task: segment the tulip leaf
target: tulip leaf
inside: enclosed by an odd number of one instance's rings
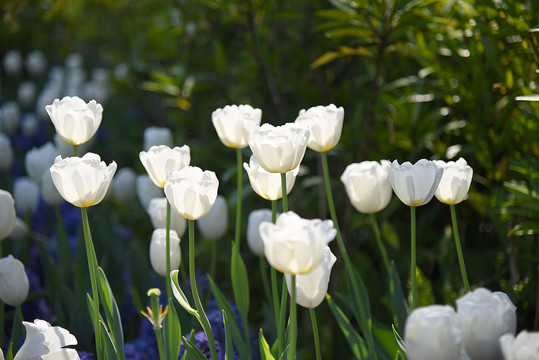
[[[374,321],[373,324],[373,333],[376,341],[375,342],[376,352],[379,358],[385,358],[386,355],[389,360],[395,354],[399,351],[399,347],[395,340],[393,332],[389,327],[378,322]]]
[[[403,352],[405,354],[406,354],[405,343],[404,341],[395,327],[392,324],[392,328],[395,339],[400,348]]]
[[[112,360],[119,359],[119,353],[114,345],[114,341],[111,337],[106,325],[101,319],[100,321],[102,345],[102,350],[104,353],[103,359]]]
[[[179,270],[173,270],[170,274],[172,285],[172,290],[174,295],[176,299],[185,310],[194,316],[199,320],[199,315],[198,311],[191,306],[186,296],[183,292],[179,284],[178,280],[178,276]]]
[[[401,332],[403,332],[406,319],[408,315],[409,311],[405,296],[402,287],[401,282],[395,265],[392,261],[391,267],[390,282],[390,296],[393,309],[393,317],[396,328]]]
[[[231,277],[234,296],[237,306],[242,318],[247,318],[249,307],[249,285],[246,268],[239,251],[239,243],[233,243],[231,266]]]
[[[263,334],[263,330],[261,329],[260,328],[259,335],[259,342],[260,354],[261,360],[275,360],[271,352],[271,350]]]
[[[233,360],[234,358],[234,354],[232,340],[230,332],[230,327],[228,318],[225,311],[223,309],[222,312],[223,322],[225,333],[225,360]]]
[[[163,322],[163,340],[164,344],[165,356],[168,359],[177,359],[179,355],[180,351],[181,343],[180,341],[181,337],[181,328],[179,318],[175,307],[172,301],[172,298],[169,298],[168,312]]]
[[[10,345],[5,357],[5,360],[13,360],[13,343],[10,343]],[[2,357],[0,359],[3,359],[3,356],[0,348],[0,355],[2,355]]]
[[[329,306],[351,349],[356,359],[369,359],[369,352],[366,345],[365,341],[353,327],[350,322],[348,318],[341,309],[332,299],[330,295],[326,295],[326,299]]]
[[[195,346],[193,342],[184,337],[182,337],[182,339],[185,345],[186,352],[189,353],[189,354],[192,359],[207,360],[206,356]]]
[[[112,335],[112,339],[116,349],[118,350],[118,359],[121,360],[125,359],[124,350],[124,338],[120,313],[109,283],[103,270],[100,266],[98,269],[100,279],[99,284],[100,285],[99,289],[100,295],[104,300],[102,303],[105,310],[105,314],[107,322],[108,328],[111,329]]]

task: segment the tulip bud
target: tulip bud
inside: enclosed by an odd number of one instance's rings
[[[225,146],[232,148],[245,148],[248,144],[248,136],[260,125],[262,113],[261,109],[256,109],[249,105],[228,105],[223,108],[215,110],[212,114],[212,122],[220,139]]]
[[[539,360],[539,332],[528,332],[523,329],[516,337],[511,334],[505,334],[500,337],[500,344],[504,359],[507,360]]]
[[[463,158],[459,158],[456,162],[452,161],[446,162],[440,160],[434,161],[436,165],[444,169],[443,175],[435,193],[436,198],[443,203],[452,205],[457,204],[466,199],[471,183],[473,175],[473,170]]]
[[[23,263],[16,259],[11,254],[8,257],[0,259],[0,300],[9,305],[14,306],[20,306],[27,298],[29,290],[29,281],[25,271]]]
[[[144,151],[148,151],[152,146],[166,145],[164,146],[172,147],[173,142],[172,133],[170,129],[163,127],[149,127],[145,129],[143,137],[143,147]]]
[[[405,331],[406,356],[411,360],[458,360],[461,353],[461,348],[462,336],[457,317],[453,308],[448,305],[433,305],[429,306],[417,308],[407,317]]]
[[[143,208],[147,209],[150,202],[153,198],[163,197],[163,190],[155,185],[148,175],[144,174],[137,176],[136,181],[136,189],[138,198]]]
[[[151,222],[154,228],[154,229],[161,228],[166,228],[166,210],[168,201],[167,201],[166,197],[157,197],[151,199],[147,208],[147,213],[149,214]],[[171,230],[175,230],[179,237],[183,236],[187,228],[187,223],[186,219],[177,214],[175,211],[171,211],[170,216],[170,226]]]
[[[15,134],[18,130],[21,116],[21,112],[19,106],[16,102],[11,101],[4,103],[0,112],[0,130],[5,133],[9,135]]]
[[[341,107],[337,108],[333,103],[327,106],[318,106],[312,107],[307,110],[304,109],[300,111],[295,123],[309,130],[310,134],[307,146],[311,149],[318,152],[325,152],[331,149],[337,145],[340,139],[342,131],[344,115],[344,109]]]
[[[25,154],[25,165],[26,171],[30,178],[39,184],[41,182],[42,176],[44,172],[49,172],[50,167],[54,164],[55,158],[59,155],[58,151],[55,147],[51,142],[47,142],[46,144],[38,148],[33,148]]]
[[[128,167],[124,167],[118,171],[112,181],[111,186],[113,195],[121,202],[127,202],[133,199],[136,195],[136,174],[132,169]]]
[[[197,220],[198,229],[200,230],[203,236],[212,241],[216,241],[222,237],[223,237],[226,232],[228,225],[228,206],[224,196],[218,195],[210,211],[204,216]]]
[[[31,214],[37,209],[39,202],[39,198],[40,192],[39,187],[37,183],[31,179],[27,177],[20,177],[15,180],[13,186],[13,195],[15,202],[15,207],[18,213],[24,215],[28,213]]]
[[[0,154],[3,154],[0,157],[0,170],[9,170],[13,162],[14,156],[13,149],[9,138],[5,133],[0,133]]]
[[[393,189],[398,198],[405,204],[409,206],[420,206],[426,204],[432,199],[440,181],[443,173],[443,169],[438,167],[434,162],[425,159],[421,159],[412,165],[410,162],[406,162],[401,165],[395,160],[392,164],[389,179]]]
[[[16,214],[13,197],[9,192],[0,189],[0,241],[8,237],[13,231],[16,219]]]
[[[251,251],[255,254],[259,256],[264,256],[264,243],[260,234],[259,227],[262,222],[272,222],[272,211],[268,209],[260,209],[252,211],[249,215],[247,226],[247,239],[248,245]]]
[[[166,229],[161,228],[159,229],[155,229],[152,234],[149,252],[152,269],[160,275],[168,278],[166,266]],[[170,254],[171,270],[175,270],[178,269],[181,261],[180,239],[174,230],[170,230]]]
[[[514,335],[516,332],[516,308],[506,294],[502,292],[491,292],[487,289],[483,288],[478,288],[456,300],[457,310],[457,315],[462,329],[463,345],[471,360],[489,359],[493,360],[502,359],[502,355],[499,340],[503,334],[509,334]]]
[[[272,173],[265,170],[260,164],[254,155],[252,155],[249,164],[244,163],[244,168],[248,174],[250,183],[252,188],[258,195],[267,200],[277,200],[282,198],[282,190],[281,175],[277,173]],[[286,183],[287,195],[291,191],[295,183],[296,178],[299,172],[299,166],[294,169],[286,173]]]
[[[180,170],[190,164],[190,149],[187,145],[171,148],[164,145],[160,145],[158,146],[153,146],[147,151],[142,151],[139,153],[139,157],[148,174],[156,186],[163,188],[167,179],[168,173],[173,170]]]

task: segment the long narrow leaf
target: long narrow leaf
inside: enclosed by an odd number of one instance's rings
[[[192,359],[205,360],[207,360],[206,356],[189,340],[183,336],[182,340],[185,345],[186,352],[190,355]]]
[[[118,353],[118,360],[125,360],[124,349],[124,338],[121,320],[120,312],[114,297],[109,283],[103,270],[100,266],[98,269],[99,273],[99,286],[100,295],[104,300],[103,304],[105,309],[107,324],[112,333],[112,340]]]
[[[259,335],[259,344],[260,354],[261,360],[275,360],[275,359],[272,354],[271,350],[263,334],[262,328],[261,330],[260,328]]]
[[[234,243],[233,245],[231,263],[231,279],[235,301],[242,318],[246,318],[248,313],[250,297],[249,296],[249,283],[246,268],[239,252],[238,244]]]
[[[391,264],[390,285],[390,295],[393,311],[395,325],[399,332],[403,334],[405,322],[409,312],[408,305],[404,294],[399,276],[396,267],[394,263]]]
[[[164,320],[163,325],[163,336],[165,355],[167,359],[178,359],[180,351],[181,345],[181,327],[178,315],[174,305],[171,298],[169,298],[168,313]]]
[[[233,360],[234,358],[234,353],[231,335],[230,332],[229,321],[225,311],[223,310],[222,309],[222,314],[224,327],[225,331],[225,360]]]
[[[102,350],[103,350],[105,356],[103,358],[107,360],[114,360],[119,359],[119,355],[111,337],[109,332],[107,331],[107,327],[104,322],[100,320],[101,331],[102,345],[104,345]]]

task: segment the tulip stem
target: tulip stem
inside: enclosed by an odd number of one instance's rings
[[[285,347],[285,322],[287,302],[287,297],[288,293],[285,279],[283,277],[282,285],[281,300],[279,312],[278,338],[279,340],[279,354],[283,354]]]
[[[89,269],[93,299],[93,312],[92,316],[95,335],[96,340],[97,358],[100,359],[102,355],[101,346],[101,328],[99,322],[100,313],[99,312],[99,296],[97,284],[98,270],[98,264],[96,255],[91,235],[86,207],[82,207],[81,210],[84,238],[85,238],[85,244]]]
[[[416,209],[415,205],[410,207],[411,211],[411,277],[412,299],[412,310],[418,307],[418,295],[416,277]]]
[[[76,145],[73,145],[74,152],[74,156],[79,157],[79,151],[78,147],[80,146]]]
[[[309,310],[311,321],[313,332],[314,341],[315,347],[316,360],[320,360],[322,359],[321,355],[320,344],[318,329],[317,321],[316,312],[314,308],[309,308]]]
[[[269,303],[273,303],[273,305],[276,303],[272,299],[272,297],[270,287],[268,280],[267,273],[266,261],[264,256],[260,256],[258,257],[259,269],[260,273],[264,291],[264,294],[268,302]]]
[[[172,293],[171,282],[168,278],[171,271],[170,245],[170,241],[171,211],[171,205],[167,199],[166,216],[166,235],[165,239],[166,243],[166,270],[167,276],[165,279],[167,294],[167,299],[169,300],[169,304],[172,304]]]
[[[368,215],[372,226],[376,241],[386,269],[388,276],[390,276],[391,272],[390,262],[389,261],[386,249],[383,243],[379,226],[374,213],[372,213]]]
[[[218,360],[217,354],[213,331],[207,317],[202,304],[198,293],[195,272],[195,254],[194,231],[194,220],[188,220],[189,242],[189,271],[192,294],[195,304],[197,310],[199,314],[199,320],[207,337],[210,348],[211,358],[213,360]]]
[[[236,216],[235,237],[235,241],[239,249],[241,238],[241,226],[242,204],[242,183],[243,179],[242,156],[242,152],[240,148],[236,148],[237,160],[237,193]]]
[[[289,324],[290,328],[289,341],[289,349],[287,359],[292,360],[296,359],[296,353],[297,331],[297,316],[296,293],[296,275],[291,275],[291,295],[289,315]]]
[[[288,211],[288,203],[287,194],[286,177],[286,173],[281,173],[281,177],[282,193],[282,205],[283,213]]]
[[[462,251],[458,228],[456,213],[455,206],[452,204],[450,204],[451,215],[455,242],[462,278],[466,293],[470,291],[470,287],[467,274],[463,256]]]

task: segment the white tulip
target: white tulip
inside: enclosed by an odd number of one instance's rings
[[[143,208],[147,209],[149,204],[152,199],[157,198],[163,197],[164,194],[162,189],[156,186],[147,174],[137,175],[136,182],[136,190],[138,198]]]
[[[53,181],[51,171],[45,171],[42,175],[40,184],[40,188],[43,199],[48,205],[56,206],[62,203],[64,199],[56,187]]]
[[[327,245],[324,249],[321,261],[318,266],[308,273],[299,275],[296,275],[296,302],[297,304],[307,308],[314,308],[321,304],[326,295],[329,283],[332,268],[337,259],[328,246]],[[291,277],[289,274],[285,274],[289,294],[291,294]]]
[[[409,162],[405,162],[400,166],[396,160],[392,163],[389,179],[393,189],[398,198],[405,204],[409,206],[420,206],[426,204],[432,199],[440,181],[443,173],[443,169],[439,167],[433,162],[422,158],[413,165]]]
[[[223,108],[219,108],[212,113],[212,122],[222,143],[226,146],[232,148],[245,148],[248,144],[248,136],[259,126],[261,121],[262,111],[249,105],[228,105]]]
[[[54,162],[56,157],[59,153],[55,146],[51,142],[47,142],[46,144],[38,148],[33,148],[25,154],[25,166],[26,172],[30,178],[39,184],[41,181],[43,173],[48,171]]]
[[[347,166],[340,178],[344,184],[346,192],[353,206],[361,213],[374,213],[382,210],[389,204],[392,194],[392,188],[389,179],[389,174],[391,167],[391,163],[385,159],[380,162],[370,161],[366,161],[359,163],[354,163]]]
[[[21,72],[23,64],[23,60],[20,51],[16,50],[9,50],[5,55],[3,61],[4,70],[6,74],[11,75],[17,75]]]
[[[15,102],[11,101],[3,104],[0,113],[0,130],[8,135],[12,135],[16,133],[19,127],[21,116],[21,111],[18,104]]]
[[[303,219],[293,212],[290,211],[279,215],[275,224],[268,222],[261,223],[259,228],[261,236],[264,242],[264,250],[266,258],[271,265],[280,272],[293,275],[305,274],[316,268],[320,263],[322,259],[325,246],[335,237],[336,231],[331,220],[323,220],[317,219],[311,220]]]
[[[14,156],[13,149],[9,138],[5,133],[0,133],[0,154],[2,154],[0,157],[0,170],[9,170],[13,162]]]
[[[408,317],[406,321],[405,332],[406,355],[409,360],[455,360],[459,359],[461,352],[462,334],[456,314],[453,308],[448,305],[431,305],[424,307],[416,308]]]
[[[24,215],[28,213],[31,214],[36,210],[39,204],[39,200],[40,192],[39,185],[29,177],[19,177],[14,181],[13,188],[13,195],[15,202],[15,207],[18,213]]]
[[[25,65],[29,73],[34,76],[38,76],[43,74],[46,70],[47,66],[47,61],[43,53],[39,50],[35,50],[28,54],[26,58]]]
[[[266,123],[256,129],[249,137],[249,146],[260,164],[266,171],[274,173],[285,173],[298,167],[304,156],[310,133],[298,125],[291,123],[276,127]]]
[[[29,108],[36,104],[35,103],[37,91],[37,86],[35,82],[31,81],[25,81],[20,84],[17,90],[17,100],[23,108]]]
[[[27,298],[29,291],[29,282],[23,263],[11,255],[7,257],[0,259],[0,300],[9,305],[14,306],[20,306]]]
[[[143,136],[143,147],[144,151],[148,151],[152,146],[166,145],[164,146],[172,147],[173,142],[172,133],[170,129],[163,127],[149,127],[145,129]]]
[[[443,175],[435,193],[436,198],[443,203],[452,205],[460,203],[467,198],[473,175],[473,170],[463,158],[459,158],[456,162],[452,161],[446,162],[440,160],[434,161],[436,165],[444,169]]]
[[[307,146],[311,149],[318,152],[325,152],[337,145],[340,139],[342,131],[344,115],[344,109],[341,107],[337,108],[333,103],[327,106],[317,106],[309,108],[308,110],[302,109],[295,121],[295,123],[310,131],[310,135]]]
[[[255,193],[256,193],[263,198],[270,201],[277,200],[282,198],[282,190],[281,175],[277,173],[272,173],[267,171],[261,166],[256,157],[253,154],[250,158],[249,164],[245,163],[243,165],[248,175],[251,186]],[[295,183],[296,177],[299,172],[299,166],[292,170],[287,172],[286,173],[286,183],[287,195],[291,191]]]
[[[13,231],[16,219],[16,210],[14,204],[14,200],[12,196],[9,192],[0,189],[0,241],[8,237]]]
[[[167,201],[166,197],[157,197],[151,199],[146,210],[150,217],[151,222],[154,229],[161,228],[166,228],[166,210],[168,201]],[[175,211],[171,211],[170,216],[170,229],[175,230],[179,237],[183,236],[187,228],[187,222],[185,218],[179,215]]]
[[[204,237],[211,241],[216,241],[225,235],[228,225],[228,206],[226,200],[223,195],[218,195],[210,211],[204,216],[197,220],[197,224],[198,228]]]
[[[66,142],[73,145],[79,145],[88,141],[96,132],[101,124],[103,108],[100,104],[93,100],[87,103],[83,100],[76,96],[72,97],[67,96],[61,99],[55,99],[52,105],[47,105],[45,108],[51,119],[58,135]]]
[[[528,332],[523,329],[516,337],[512,334],[505,334],[500,337],[500,344],[504,359],[507,360],[539,360],[539,332]]]
[[[508,334],[515,335],[516,331],[516,308],[507,295],[502,292],[491,292],[487,289],[483,288],[478,288],[456,300],[457,310],[457,315],[462,329],[463,345],[471,360],[488,359],[493,360],[502,359],[502,355],[499,340],[503,334]]]
[[[181,147],[177,147],[171,148],[165,145],[161,145],[157,146],[153,146],[147,151],[142,151],[139,153],[139,157],[148,174],[156,186],[163,188],[167,179],[168,173],[173,170],[177,171],[189,165],[190,161],[190,150],[189,146],[185,145]]]
[[[262,222],[272,222],[272,211],[268,209],[259,209],[251,212],[248,217],[247,228],[247,242],[250,249],[253,253],[259,256],[264,256],[264,243],[260,234],[259,227]]]
[[[136,195],[136,174],[132,168],[128,167],[124,167],[119,169],[117,173],[114,177],[111,184],[111,189],[113,194],[119,201],[123,202],[127,202],[133,199]]]
[[[87,207],[95,205],[102,201],[106,194],[117,167],[117,165],[114,161],[107,166],[96,153],[87,153],[82,158],[76,157],[63,158],[59,155],[50,169],[53,181],[59,192],[66,201],[78,207]]]
[[[152,269],[160,275],[168,278],[166,266],[166,228],[160,228],[153,231],[150,244],[149,253]],[[170,254],[171,270],[174,270],[178,269],[181,261],[180,239],[174,230],[170,230]]]

